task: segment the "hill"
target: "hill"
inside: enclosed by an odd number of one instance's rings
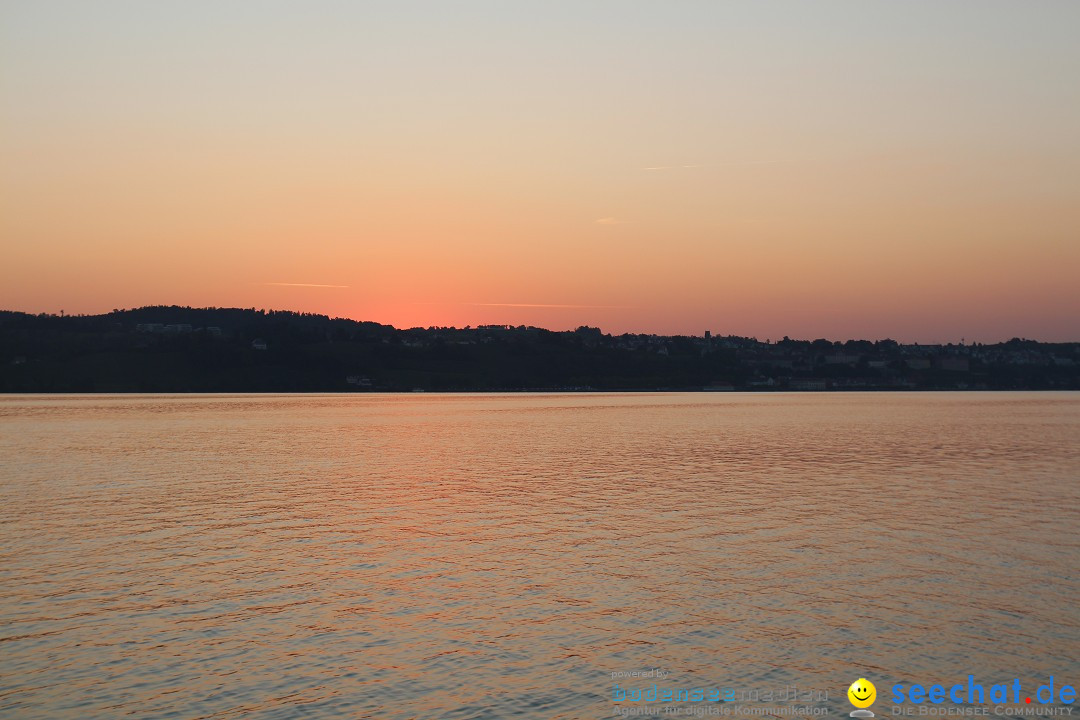
[[[313,314],[249,309],[154,306],[90,316],[61,316],[0,311],[0,392],[289,392],[605,390],[1080,389],[1080,343],[1049,344],[1017,339],[994,345],[904,345],[891,341],[784,340],[771,344],[751,338],[605,334],[595,327],[559,332],[524,326],[408,329]]]

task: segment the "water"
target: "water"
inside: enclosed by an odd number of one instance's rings
[[[613,685],[648,687],[649,680],[613,681],[610,673],[665,668],[671,687],[826,689],[832,718],[850,710],[843,692],[860,675],[878,683],[877,716],[889,717],[888,687],[895,683],[1007,682],[1080,684],[1080,394],[715,394],[311,396],[11,396],[0,398],[0,717],[25,718],[509,718],[611,717]]]

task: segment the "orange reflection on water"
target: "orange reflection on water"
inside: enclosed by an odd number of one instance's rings
[[[866,667],[881,677],[1043,677],[1077,668],[1080,631],[1075,602],[1080,505],[1079,400],[1075,394],[670,394],[342,396],[28,396],[0,398],[0,619],[3,625],[1,714],[22,717],[113,717],[124,714],[218,717],[254,712],[285,716],[578,718],[610,715],[611,671],[665,667],[677,683],[739,687],[838,688],[834,699]]]

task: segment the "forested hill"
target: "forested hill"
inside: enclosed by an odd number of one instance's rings
[[[982,389],[1080,389],[1080,343],[1049,344],[1017,339],[994,345],[903,345],[890,340],[782,340],[775,342],[732,336],[609,335],[594,327],[560,333],[532,327],[493,326],[399,330],[387,325],[301,313],[247,309],[155,306],[91,316],[34,315],[0,310],[0,392],[316,392],[555,390],[763,390]]]

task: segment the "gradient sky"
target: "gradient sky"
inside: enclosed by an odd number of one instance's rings
[[[1080,339],[1080,2],[866,2],[632,2],[364,2],[354,1],[0,2],[0,308],[78,314],[157,303],[295,309],[410,326],[510,323],[565,329],[588,323],[610,331],[915,340]]]

